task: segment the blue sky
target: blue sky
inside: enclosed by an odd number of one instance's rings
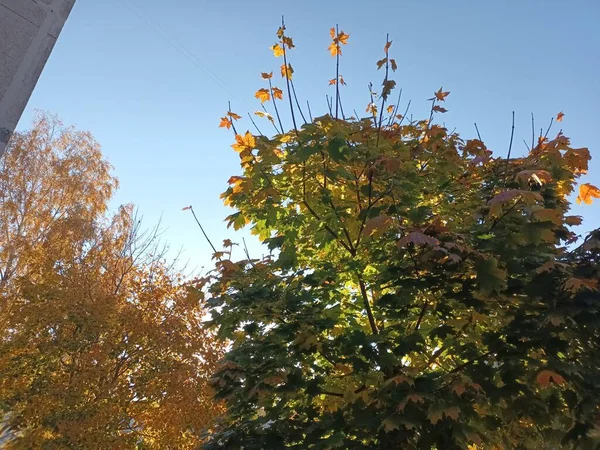
[[[19,128],[27,128],[36,108],[58,114],[65,122],[90,131],[97,137],[122,184],[113,204],[136,203],[148,228],[162,217],[163,237],[176,250],[183,247],[182,261],[189,261],[189,268],[209,267],[211,251],[189,213],[180,210],[191,203],[215,244],[225,238],[242,239],[224,226],[223,220],[231,211],[223,206],[218,194],[225,190],[228,177],[239,172],[237,155],[231,149],[232,134],[217,127],[230,99],[234,112],[244,115],[260,106],[253,93],[263,85],[259,72],[277,71],[281,62],[270,51],[282,13],[297,47],[290,56],[299,97],[310,101],[313,115],[325,114],[329,80],[335,76],[334,60],[327,51],[330,27],[336,24],[351,36],[344,50],[341,71],[348,85],[342,92],[345,108],[363,111],[368,101],[367,82],[379,86],[381,79],[374,62],[381,58],[386,32],[393,41],[391,52],[400,67],[395,77],[405,102],[412,99],[411,113],[418,118],[427,116],[430,104],[426,101],[441,85],[452,94],[447,98],[445,124],[467,138],[475,137],[474,121],[478,124],[483,140],[497,155],[507,154],[512,110],[516,115],[514,155],[526,152],[522,139],[531,140],[531,112],[535,115],[537,128],[547,126],[550,117],[563,110],[566,116],[560,126],[576,147],[589,146],[593,158],[589,175],[581,181],[600,185],[600,150],[597,135],[597,109],[600,102],[600,1],[581,0],[413,1],[258,1],[232,0],[225,2],[197,0],[78,0],[23,115]],[[600,203],[585,207],[574,206],[574,212],[585,217],[581,232],[600,226]],[[258,256],[259,248],[251,241],[251,252]],[[238,127],[252,128],[248,120]]]

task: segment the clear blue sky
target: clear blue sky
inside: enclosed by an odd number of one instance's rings
[[[229,176],[238,172],[238,157],[231,149],[232,134],[217,127],[230,99],[233,111],[244,114],[259,105],[252,95],[262,84],[260,72],[277,70],[282,61],[274,59],[268,47],[275,42],[275,32],[284,13],[288,30],[298,47],[291,56],[299,96],[310,101],[314,116],[326,111],[325,94],[332,91],[327,82],[334,74],[333,59],[328,55],[329,28],[337,23],[351,36],[344,50],[341,72],[349,85],[342,92],[345,108],[365,111],[368,81],[379,86],[381,73],[377,73],[375,63],[380,57],[387,32],[393,41],[392,52],[400,67],[395,78],[402,90],[405,101],[411,98],[414,117],[425,117],[430,107],[425,100],[441,86],[452,93],[447,99],[446,125],[467,137],[475,137],[474,121],[478,124],[483,140],[499,155],[507,154],[512,110],[516,112],[515,154],[526,152],[522,139],[531,140],[530,113],[534,113],[538,127],[546,127],[551,116],[563,110],[566,116],[560,125],[576,146],[589,146],[593,159],[587,181],[600,185],[600,152],[597,111],[600,101],[600,0],[399,1],[260,1],[232,0],[225,2],[194,0],[78,0],[34,92],[19,127],[27,128],[35,108],[57,113],[65,122],[93,132],[122,183],[114,204],[135,202],[149,227],[162,216],[165,238],[174,249],[184,247],[183,260],[190,260],[190,267],[208,266],[211,252],[189,213],[180,210],[192,203],[211,238],[217,243],[226,238],[241,241],[222,221],[229,212],[219,198]],[[586,219],[582,231],[600,226],[600,202],[590,206],[573,208]],[[252,128],[247,120],[240,128]]]

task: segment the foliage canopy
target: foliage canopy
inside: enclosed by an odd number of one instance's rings
[[[272,52],[283,59],[281,72],[288,95],[272,85],[272,73],[262,74],[268,85],[255,96],[274,109],[257,112],[277,129],[275,136],[236,131],[237,114],[229,111],[220,124],[235,131],[234,150],[239,154],[242,174],[230,178],[224,201],[237,210],[227,220],[236,230],[248,224],[272,252],[265,258],[230,261],[226,252],[218,252],[217,272],[203,281],[210,292],[210,312],[220,337],[233,343],[212,382],[228,405],[228,420],[206,448],[249,449],[309,448],[313,449],[550,448],[576,441],[589,448],[598,443],[600,363],[599,304],[600,232],[593,232],[576,250],[571,248],[578,238],[572,227],[581,224],[581,217],[569,215],[570,201],[578,178],[587,171],[590,154],[587,148],[574,148],[561,132],[553,140],[542,134],[523,157],[496,157],[481,139],[465,139],[434,121],[449,93],[441,89],[432,96],[430,118],[410,121],[389,99],[396,83],[390,78],[398,63],[389,56],[391,41],[387,41],[377,67],[385,71],[381,92],[371,92],[367,118],[346,117],[341,106],[339,61],[349,35],[332,27],[330,51],[336,60],[335,94],[329,104],[329,114],[306,120],[295,94],[289,53],[295,46],[282,24]],[[599,191],[592,185],[582,185],[578,201],[589,203]],[[293,125],[292,130],[283,129],[280,113],[287,99]]]
[[[143,234],[130,206],[121,207],[114,216],[107,216],[108,203],[117,184],[92,135],[65,127],[51,116],[40,115],[29,132],[14,135],[0,163],[0,406],[0,443],[6,449],[196,448],[203,439],[203,434],[223,408],[213,401],[208,379],[224,349],[202,325],[205,312],[197,294],[183,286],[177,274],[164,262],[154,234]]]

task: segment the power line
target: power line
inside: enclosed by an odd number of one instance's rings
[[[170,33],[158,24],[154,23],[146,12],[137,4],[132,0],[121,0],[122,3],[141,21],[161,37],[167,43],[176,50],[198,68],[206,75],[217,85],[235,99],[244,105],[249,110],[254,110],[246,102],[238,97],[216,73],[203,63],[201,59],[178,40],[170,35]]]

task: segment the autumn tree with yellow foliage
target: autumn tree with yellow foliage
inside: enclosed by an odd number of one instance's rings
[[[215,449],[503,449],[598,448],[600,433],[600,230],[580,239],[575,230],[583,218],[569,214],[571,197],[592,156],[587,148],[573,148],[565,135],[541,134],[524,156],[511,156],[512,144],[495,155],[480,138],[466,138],[440,124],[439,115],[446,113],[449,92],[440,89],[433,94],[429,117],[413,120],[390,96],[396,85],[392,77],[399,64],[391,56],[391,41],[387,39],[376,65],[384,74],[380,90],[371,87],[364,118],[350,115],[340,96],[342,47],[348,43],[349,35],[332,27],[329,51],[335,59],[334,95],[329,99],[327,113],[314,116],[297,98],[290,59],[294,44],[282,24],[272,51],[281,60],[282,87],[276,87],[271,72],[262,73],[268,84],[255,94],[265,108],[255,114],[277,129],[273,136],[241,129],[240,116],[229,110],[220,125],[235,132],[233,148],[240,158],[241,174],[231,177],[223,200],[235,210],[227,222],[236,229],[248,226],[272,251],[266,258],[231,260],[228,252],[219,252],[216,272],[204,280],[203,288],[209,288],[212,323],[221,338],[234,342],[212,382],[227,405],[227,423],[204,448]],[[591,203],[600,193],[592,184],[580,185],[578,202]],[[291,126],[284,129],[284,110]]]
[[[224,349],[201,324],[206,313],[197,293],[188,289],[171,267],[165,264],[153,233],[142,233],[130,206],[122,206],[115,215],[108,215],[108,203],[118,184],[92,135],[63,126],[57,119],[43,114],[38,116],[29,132],[14,135],[0,164],[0,428],[3,448],[12,449],[134,449],[197,448],[223,408],[213,401],[208,379]]]

